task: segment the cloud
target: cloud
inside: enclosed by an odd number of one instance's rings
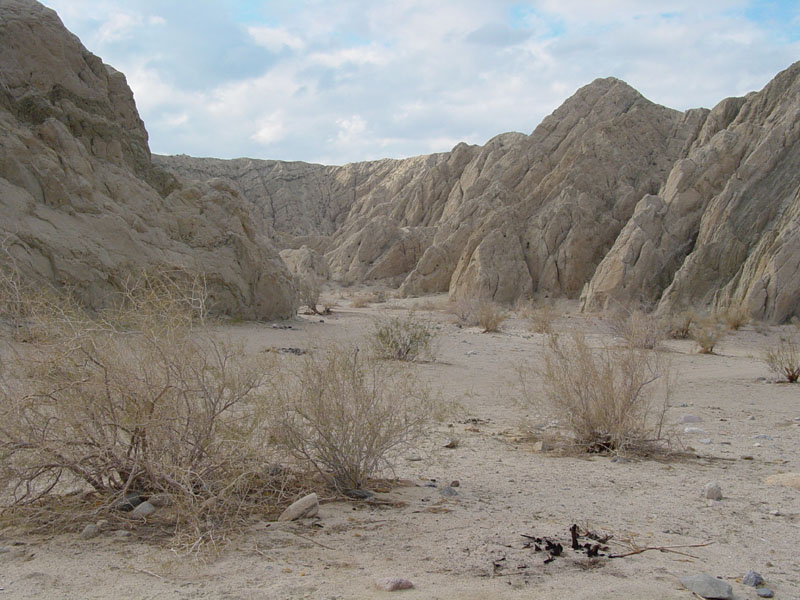
[[[758,89],[800,55],[799,8],[789,2],[780,10],[767,10],[751,0],[663,0],[659,2],[575,0],[395,0],[386,3],[367,0],[301,0],[289,3],[260,0],[233,0],[223,3],[151,0],[46,0],[91,49],[126,74],[151,137],[152,151],[226,157],[244,156],[337,163],[448,150],[459,141],[479,144],[506,130],[529,132],[579,87],[598,77],[618,76],[656,102],[680,109],[713,105],[725,97]]]

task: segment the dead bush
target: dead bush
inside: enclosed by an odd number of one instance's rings
[[[667,440],[663,426],[671,390],[672,376],[668,365],[658,353],[633,347],[607,347],[592,349],[582,334],[576,333],[567,338],[551,335],[544,355],[545,365],[538,372],[543,381],[544,398],[528,395],[528,401],[537,404],[544,400],[546,405],[570,431],[578,445],[590,452],[614,452],[651,450]]]
[[[669,333],[671,338],[676,339],[688,339],[691,335],[692,328],[697,320],[697,315],[694,310],[689,309],[673,315],[669,318]]]
[[[119,514],[110,508],[132,491],[145,498],[159,493],[170,498],[170,513],[175,532],[191,535],[198,542],[234,527],[248,512],[269,510],[276,498],[266,466],[275,453],[268,440],[265,382],[272,370],[262,359],[246,354],[241,347],[208,334],[201,326],[203,293],[178,284],[172,276],[145,276],[130,285],[113,308],[99,315],[85,312],[67,298],[53,295],[53,301],[36,298],[28,307],[33,324],[48,335],[15,347],[4,367],[0,388],[0,490],[12,505],[5,515],[37,515],[38,521],[56,526],[101,512]],[[59,511],[65,492],[78,492],[85,502],[75,506],[75,512]]]
[[[538,306],[532,306],[524,310],[522,316],[527,320],[530,330],[536,333],[545,334],[549,335],[553,333],[553,323],[557,317],[557,311],[549,304],[542,304]]]
[[[742,327],[750,322],[750,316],[745,307],[741,305],[727,307],[719,316],[719,320],[723,322],[730,330],[737,331]]]
[[[312,274],[308,274],[304,276],[295,277],[295,283],[298,293],[300,305],[305,306],[310,314],[320,314],[317,307],[320,300],[321,290],[321,286],[316,277]]]
[[[484,333],[498,332],[502,323],[507,319],[507,313],[496,303],[488,301],[484,301],[479,304],[477,316],[478,324]]]
[[[368,478],[390,473],[399,453],[413,447],[425,434],[435,410],[431,395],[407,369],[401,369],[397,364],[362,356],[355,347],[333,346],[321,356],[307,356],[286,374],[280,387],[280,414],[276,436],[278,441],[296,458],[319,473],[340,492],[366,488]]]
[[[432,360],[434,356],[433,342],[436,336],[436,332],[432,324],[421,320],[412,313],[404,318],[398,317],[376,319],[371,339],[373,355],[378,358],[406,361],[416,361],[425,359]]]
[[[480,303],[475,298],[458,298],[450,300],[447,307],[447,312],[454,316],[454,324],[460,327],[472,327],[478,325],[478,315]]]
[[[707,317],[698,320],[691,330],[691,338],[698,344],[700,353],[705,354],[714,354],[714,349],[725,334],[723,326],[715,319]]]
[[[790,383],[796,383],[800,377],[800,349],[795,341],[791,339],[782,339],[777,347],[767,351],[764,356],[764,360],[771,371],[784,378]]]
[[[657,318],[652,314],[648,314],[641,310],[623,311],[612,320],[611,325],[614,335],[621,338],[627,347],[642,349],[656,349],[664,340],[666,336],[666,328],[662,320]]]

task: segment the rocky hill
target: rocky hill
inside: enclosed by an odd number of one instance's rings
[[[3,262],[14,262],[28,277],[71,288],[88,306],[102,307],[128,276],[143,271],[182,271],[206,273],[212,310],[244,318],[288,317],[295,312],[295,290],[285,266],[251,214],[247,202],[225,181],[184,182],[152,165],[146,132],[124,76],[87,51],[76,37],[66,30],[55,12],[32,0],[1,0],[0,5],[0,238]]]
[[[652,103],[622,81],[602,78],[580,89],[530,134],[504,133],[481,147],[459,144],[451,152],[407,159],[356,163],[340,167],[243,159],[232,161],[178,157],[155,157],[155,163],[188,179],[225,178],[238,188],[265,222],[285,258],[295,262],[300,248],[304,265],[324,263],[314,269],[344,283],[378,280],[397,286],[404,295],[449,291],[451,297],[477,297],[509,303],[534,296],[580,297],[585,310],[645,305],[667,312],[691,306],[707,309],[742,305],[755,317],[780,322],[800,313],[800,168],[800,126],[800,62],[778,75],[763,91],[721,101],[713,110],[695,109],[682,113]]]

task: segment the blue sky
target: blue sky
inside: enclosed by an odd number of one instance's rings
[[[243,156],[335,164],[386,157],[401,157],[448,150],[458,142],[483,143],[502,131],[529,131],[580,87],[598,77],[615,76],[628,82],[651,100],[678,109],[713,105],[723,98],[760,89],[779,71],[800,59],[800,1],[765,2],[741,0],[393,0],[44,0],[93,53],[126,74],[148,130],[153,152],[229,158]]]

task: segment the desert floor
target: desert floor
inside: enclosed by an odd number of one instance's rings
[[[667,341],[665,350],[679,376],[667,418],[681,435],[683,454],[667,458],[627,458],[546,451],[529,432],[531,425],[547,425],[548,421],[517,401],[517,371],[539,361],[546,340],[543,334],[532,333],[522,318],[510,318],[499,333],[482,334],[478,328],[458,328],[444,310],[445,296],[390,301],[353,309],[345,292],[336,292],[334,314],[323,317],[297,316],[291,329],[275,329],[269,324],[242,324],[222,327],[254,352],[283,346],[317,350],[331,341],[362,341],[379,315],[402,315],[409,309],[439,324],[437,361],[413,367],[446,399],[458,402],[458,412],[439,424],[418,455],[404,456],[397,465],[397,476],[411,482],[375,496],[399,503],[390,507],[340,500],[322,503],[318,519],[287,523],[257,522],[215,558],[186,556],[136,535],[121,539],[109,533],[87,541],[76,532],[38,538],[12,530],[0,531],[0,598],[143,598],[313,599],[378,598],[393,594],[406,599],[535,598],[694,598],[679,582],[679,576],[707,573],[729,581],[737,598],[757,598],[755,590],[740,583],[750,568],[761,573],[777,598],[800,598],[800,488],[766,483],[768,477],[783,473],[800,473],[800,385],[779,384],[760,358],[783,335],[798,333],[794,326],[747,327],[726,336],[713,355],[699,355],[692,341]],[[677,552],[646,551],[626,557],[590,559],[567,548],[563,555],[544,565],[545,554],[525,547],[524,535],[555,538],[568,547],[571,524],[612,535],[611,552],[623,553],[635,548],[674,546]],[[578,313],[573,305],[563,304],[553,327],[559,333],[581,328],[596,341],[613,342],[607,321]],[[389,593],[375,590],[375,579],[399,576],[413,581],[414,589]],[[711,503],[702,496],[705,484],[714,480],[720,484],[725,498]],[[456,497],[444,497],[440,490],[457,479]],[[700,417],[700,422],[681,423],[686,416]],[[443,447],[452,439],[459,441],[455,448]],[[548,425],[541,435],[558,431]]]

